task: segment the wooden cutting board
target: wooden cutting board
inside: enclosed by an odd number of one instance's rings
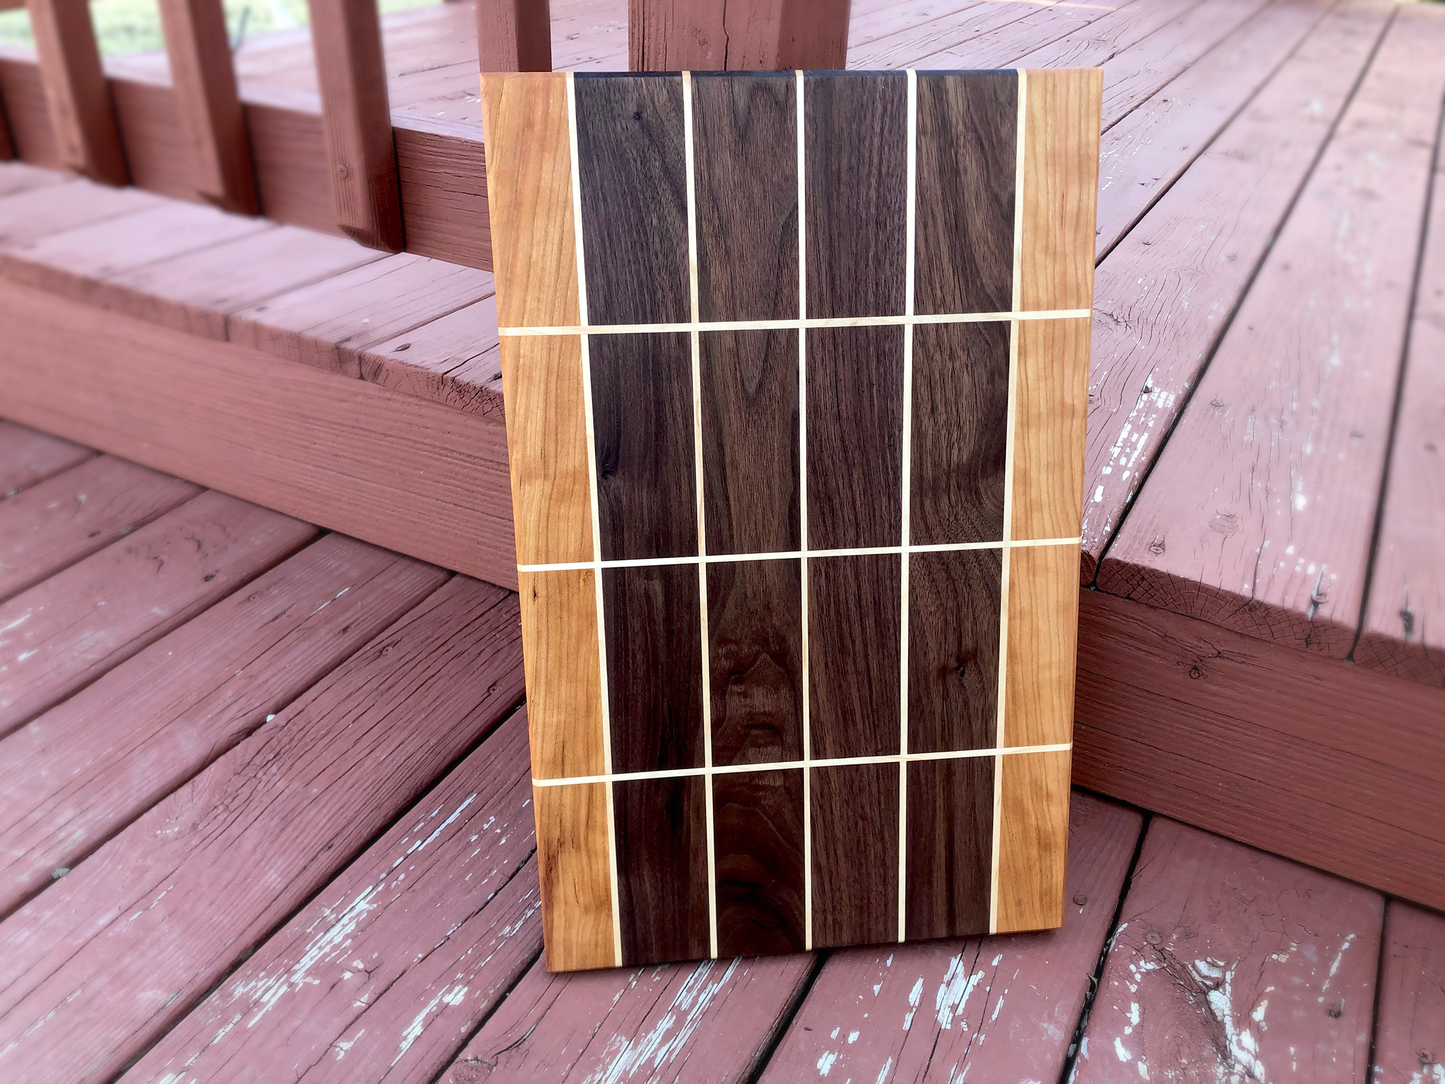
[[[1062,919],[1101,86],[1099,70],[949,73],[504,74],[483,76],[487,172],[516,532],[547,967],[562,970],[1053,927]]]

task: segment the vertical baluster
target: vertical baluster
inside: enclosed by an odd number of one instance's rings
[[[193,187],[201,197],[225,209],[253,215],[260,210],[247,130],[237,88],[221,0],[158,0],[169,59],[179,123],[187,141]]]
[[[362,244],[387,251],[400,251],[404,245],[394,146],[378,12],[374,0],[309,0],[313,41],[321,93],[323,114],[339,228]]]
[[[714,0],[629,0],[629,63],[631,70],[753,70],[840,69],[845,66],[851,0],[730,0],[725,5]]]
[[[552,71],[549,0],[477,0],[476,13],[480,72],[531,71]]]
[[[86,0],[27,0],[51,126],[54,132],[62,165],[97,180],[119,186],[127,183],[128,173],[109,89],[103,71]]]

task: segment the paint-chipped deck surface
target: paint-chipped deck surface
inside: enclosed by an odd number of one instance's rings
[[[1412,1082],[1439,1082],[1445,1057],[1445,916],[1198,830],[1083,793],[1074,794],[1065,927],[1049,933],[553,976],[542,968],[517,608],[512,594],[8,422],[0,424],[0,815],[0,1080],[22,1082],[416,1081],[965,1081],[1357,1081]]]

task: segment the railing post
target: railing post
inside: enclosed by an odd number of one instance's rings
[[[363,245],[387,251],[402,251],[403,235],[394,145],[379,19],[375,0],[308,0],[333,189],[340,229]]]
[[[550,25],[550,9],[548,0],[476,0],[476,14],[480,72],[535,71],[552,71]]]
[[[712,0],[628,0],[629,67],[633,70],[751,70],[840,69],[845,66],[851,0],[730,0],[725,4]]]
[[[103,71],[86,0],[28,0],[28,7],[50,122],[55,136],[62,165],[97,180],[118,186],[128,183],[128,173],[109,89]]]
[[[164,32],[179,123],[186,138],[193,186],[201,197],[226,210],[255,215],[260,211],[248,135],[238,94],[221,0],[158,0]]]

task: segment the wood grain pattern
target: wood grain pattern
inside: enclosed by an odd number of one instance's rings
[[[910,481],[910,543],[918,545],[992,541],[1002,538],[1004,493],[1006,472],[1010,331],[1008,323],[918,325],[913,329],[912,414]],[[1029,417],[1021,420],[1025,425],[1054,419]]]
[[[606,774],[607,766],[604,752],[595,572],[591,569],[519,572],[519,595],[529,706],[533,778],[541,779]]]
[[[535,74],[483,76],[482,92],[487,144],[488,202],[494,274],[498,284],[498,323],[505,327],[542,326],[572,326],[579,323],[575,233],[568,128],[568,109],[565,77]]]
[[[802,760],[802,696],[803,692],[801,562],[794,560],[712,563],[707,569],[712,744],[713,762],[720,765]]]
[[[508,336],[501,343],[503,391],[511,410],[512,423],[506,427],[518,564],[540,564],[592,560],[594,547],[583,377],[580,338],[572,336]]]
[[[849,0],[744,0],[726,7],[696,0],[628,0],[628,66],[633,70],[776,70],[843,69],[849,33]]]
[[[602,557],[609,560],[683,556],[698,553],[690,340],[686,333],[592,336],[589,341],[599,524]]]
[[[623,963],[653,963],[709,956],[708,882],[705,813],[705,778],[695,777],[618,781],[613,786]]]
[[[995,764],[993,756],[910,762],[907,766],[906,936],[913,940],[988,933],[993,837]],[[1067,806],[1063,809],[1048,808],[1046,815],[1058,818],[1060,832],[1066,831]],[[1062,854],[1058,854],[1060,869],[1062,879]]]
[[[1389,900],[1386,909],[1380,972],[1378,979],[1378,1006],[1372,1048],[1371,1079],[1382,1084],[1407,1084],[1441,1074],[1445,1059],[1438,1023],[1445,1018],[1445,917],[1398,900]]]
[[[89,449],[7,420],[0,422],[0,500],[7,499],[30,487],[86,461],[96,453]]]
[[[900,544],[901,538],[901,484],[903,389],[903,328],[891,326],[809,329],[807,333],[807,461],[808,543],[811,549],[851,548]]]
[[[1001,560],[1000,550],[911,553],[909,563],[908,751],[933,752],[994,746],[998,697]]]
[[[901,558],[896,553],[809,559],[808,568],[810,716],[813,758],[896,754],[900,751],[899,702]]]
[[[579,167],[584,179],[581,203],[589,321],[594,324],[676,322],[690,320],[682,83],[677,75],[653,74],[602,78],[580,75],[574,80]]]
[[[1012,309],[1016,169],[1017,73],[1004,72],[961,76],[920,76],[917,81],[917,137],[915,311],[919,313],[1006,312]]]
[[[1341,1084],[1365,1080],[1384,901],[1372,891],[1161,818],[1152,819],[1108,955],[1075,1070],[1080,1084],[1169,1075],[1185,1063],[1196,1080],[1239,1075],[1271,1080],[1276,1073],[1322,1084]]]
[[[479,67],[482,72],[527,71],[551,72],[552,68],[551,18],[549,0],[484,0],[476,5],[476,19]]]
[[[1070,776],[1070,755],[1069,751],[1004,755],[1001,759],[996,933],[1057,928],[1062,923],[1064,906],[1064,882]]]
[[[55,0],[26,0],[50,124],[60,165],[104,183],[123,186],[128,179],[125,159],[87,5]]]
[[[533,788],[547,968],[553,972],[614,966],[620,963],[615,954],[613,905],[609,867],[609,827],[607,811],[607,784],[597,783],[552,787]]]
[[[906,82],[901,72],[866,76],[811,73],[805,79],[805,172],[806,178],[805,243],[807,255],[807,316],[814,318],[900,314],[904,309],[906,194]]]
[[[872,943],[896,940],[898,932],[898,832],[899,772],[896,764],[868,764],[811,768],[812,930],[814,948]]]
[[[1002,744],[1012,746],[1063,744],[1072,740],[1079,598],[1076,586],[1078,547],[1074,545],[1017,547],[1010,551],[1007,684]]]
[[[799,495],[799,447],[798,330],[708,332],[699,336],[704,480],[704,517],[708,554],[796,551],[801,547]]]
[[[792,319],[798,316],[798,220],[796,80],[790,71],[770,77],[741,78],[697,75],[692,79],[697,217],[699,309],[702,320]]]
[[[1082,518],[1084,462],[1089,395],[1089,320],[1020,321],[1015,327],[1018,336],[1012,491],[1012,537],[1017,540],[1078,537]]]
[[[496,302],[495,297],[483,299],[363,351],[361,358],[362,379],[383,387],[480,416],[495,419],[504,417],[503,371],[496,315]]]
[[[613,772],[628,772],[704,766],[700,597],[697,565],[682,565],[606,568],[602,572]]]
[[[1103,82],[1099,69],[1062,69],[1025,71],[1026,86],[1022,226],[1019,298],[1023,310],[1088,309],[1092,304],[1100,113]]]
[[[802,951],[805,943],[803,817],[803,772],[799,770],[717,775],[712,778],[715,828],[718,954],[725,957]]]

